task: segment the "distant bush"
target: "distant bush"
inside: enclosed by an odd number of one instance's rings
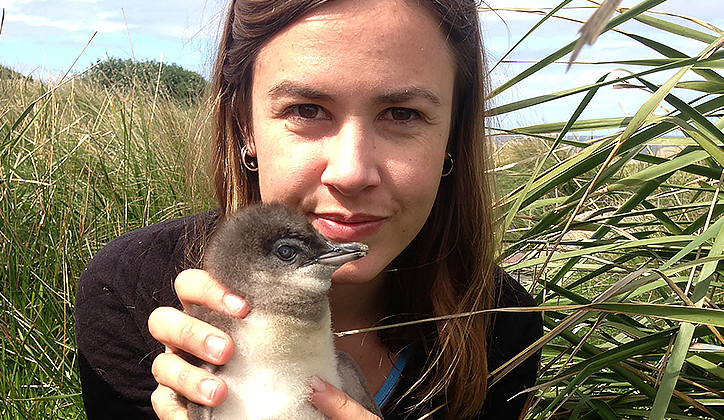
[[[19,79],[31,79],[12,69],[2,65],[0,65],[0,80]]]
[[[109,88],[115,88],[125,90],[137,89],[148,92],[156,92],[157,86],[160,94],[182,101],[195,101],[201,99],[207,82],[202,76],[197,73],[186,70],[175,64],[158,63],[156,60],[135,62],[129,59],[123,60],[114,57],[104,61],[100,61],[89,71],[82,78]]]

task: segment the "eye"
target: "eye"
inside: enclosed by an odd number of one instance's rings
[[[283,262],[291,262],[295,259],[296,255],[296,251],[291,246],[287,245],[282,245],[277,248],[276,254]]]
[[[327,115],[325,111],[320,106],[312,104],[302,104],[300,105],[296,105],[292,107],[292,110],[295,114],[304,119],[326,119]]]
[[[421,118],[420,112],[409,108],[397,107],[386,109],[381,118],[400,122],[405,122]]]
[[[408,120],[414,116],[413,111],[409,109],[405,108],[394,108],[390,110],[391,114],[391,115],[394,120]]]

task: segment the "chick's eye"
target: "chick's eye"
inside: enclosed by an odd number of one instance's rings
[[[287,245],[281,245],[277,250],[277,254],[280,259],[286,262],[291,262],[296,256],[296,252],[291,246]]]

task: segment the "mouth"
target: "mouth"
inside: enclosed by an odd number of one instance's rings
[[[367,255],[369,251],[368,246],[364,244],[355,242],[350,242],[346,243],[329,243],[330,250],[314,259],[310,264],[318,263],[319,264],[334,266],[340,266],[348,262],[359,259]]]
[[[314,226],[322,235],[331,240],[341,242],[358,242],[376,233],[385,222],[387,218],[368,215],[360,215],[346,216],[335,214],[321,214],[313,213],[311,222]]]

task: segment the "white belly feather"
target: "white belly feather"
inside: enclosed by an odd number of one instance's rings
[[[338,373],[332,334],[330,328],[329,311],[325,315],[325,321],[313,324],[303,322],[295,318],[253,310],[242,322],[237,322],[238,328],[231,334],[235,344],[235,356],[216,373],[227,382],[229,390],[227,400],[213,410],[213,418],[248,420],[321,420],[326,418],[322,413],[312,406],[308,399],[309,391],[308,385],[312,376],[317,376],[338,387],[342,385]]]

